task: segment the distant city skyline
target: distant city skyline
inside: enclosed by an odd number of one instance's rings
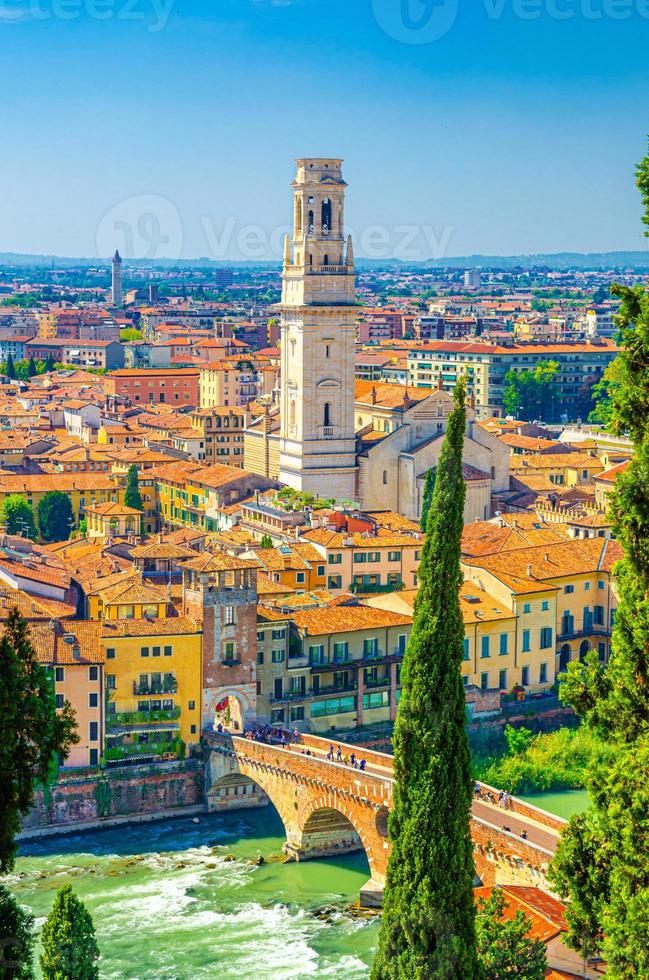
[[[354,5],[335,0],[190,0],[182,5],[176,0],[5,0],[0,7],[0,83],[10,96],[0,106],[4,146],[0,252],[106,258],[118,248],[124,257],[280,261],[295,157],[321,155],[343,157],[350,190],[346,220],[359,258],[419,260],[477,254],[502,255],[647,249],[632,172],[646,148],[646,128],[637,107],[649,102],[649,82],[635,66],[643,64],[648,11],[636,0],[483,0],[469,9],[453,0],[358,0]]]

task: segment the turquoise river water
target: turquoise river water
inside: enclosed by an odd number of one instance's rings
[[[285,864],[269,859],[280,854],[285,835],[279,816],[270,808],[201,816],[196,825],[190,817],[84,833],[23,844],[14,874],[5,880],[20,902],[31,909],[40,928],[58,888],[69,881],[92,912],[101,953],[100,972],[102,980],[200,980],[204,978],[269,980],[312,977],[357,980],[367,978],[378,934],[378,918],[358,918],[349,910],[370,874],[364,854],[348,855],[335,860]],[[566,817],[587,804],[586,793],[572,792],[529,796],[530,801]],[[260,866],[254,863],[260,853],[267,861]]]
[[[277,978],[342,977],[353,980],[367,977],[377,937],[378,919],[355,918],[348,909],[370,875],[364,854],[344,856],[335,860],[285,864],[272,861],[256,867],[253,862],[260,853],[266,858],[280,854],[285,833],[275,810],[267,809],[201,816],[197,825],[187,818],[89,832],[23,844],[14,874],[5,880],[20,902],[31,909],[40,928],[58,889],[69,881],[92,913],[101,954],[100,970],[101,979],[175,980],[221,978],[268,980]]]

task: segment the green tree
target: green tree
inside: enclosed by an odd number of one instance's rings
[[[20,828],[20,817],[27,813],[32,803],[35,782],[48,783],[52,762],[58,754],[66,755],[72,744],[78,743],[73,712],[68,702],[57,714],[52,680],[45,669],[37,661],[35,652],[29,639],[27,625],[14,608],[9,614],[0,644],[0,754],[0,872],[5,873],[13,867],[16,849],[14,839]]]
[[[126,506],[142,511],[143,507],[142,497],[139,488],[139,479],[137,466],[132,463],[127,472],[127,477],[124,502]]]
[[[5,372],[7,377],[10,379],[16,379],[16,373],[13,358],[10,352],[7,359]]]
[[[97,980],[99,973],[97,962],[99,955],[92,918],[86,906],[76,897],[70,885],[65,885],[57,894],[51,911],[43,927],[41,937],[43,949],[40,962],[44,980]]]
[[[519,980],[543,980],[547,967],[547,959],[544,942],[527,938],[531,923],[519,909],[513,918],[504,918],[505,900],[502,890],[494,887],[488,900],[478,899],[476,923],[478,950],[485,980],[505,980],[510,977]]]
[[[33,929],[34,921],[32,916],[22,908],[11,894],[4,886],[0,884],[0,980],[30,980],[34,977],[33,966],[33,949],[35,938]]]
[[[588,423],[600,425],[607,429],[611,426],[613,419],[613,394],[619,387],[622,362],[617,358],[607,366],[602,378],[593,386],[592,396],[595,403],[594,407],[588,416]]]
[[[47,542],[63,541],[68,539],[74,524],[72,505],[69,496],[60,491],[50,491],[45,493],[39,502],[37,510],[39,531],[42,538]]]
[[[260,548],[264,549],[268,549],[273,548],[273,542],[271,536],[268,534],[264,534],[261,539]]]
[[[51,353],[46,356],[44,373],[49,373],[55,370],[55,362],[52,354]]]
[[[431,508],[435,483],[436,477],[436,472],[435,468],[430,468],[426,474],[422,503],[420,525],[422,530],[425,532],[427,528],[427,523]]]
[[[616,568],[618,602],[608,668],[601,666],[595,653],[587,655],[585,663],[571,664],[561,686],[561,696],[582,716],[588,728],[611,747],[609,763],[594,766],[588,786],[592,805],[586,813],[572,819],[563,835],[550,871],[557,889],[568,901],[569,944],[585,956],[600,952],[607,963],[607,976],[613,979],[649,976],[649,835],[646,828],[649,803],[649,547],[649,299],[646,288],[615,285],[611,291],[621,299],[619,318],[622,350],[618,357],[619,385],[612,393],[612,432],[630,434],[635,452],[625,472],[618,478],[611,502],[612,527],[625,555]],[[644,222],[649,228],[649,155],[639,165],[636,178],[645,204]]]
[[[529,420],[540,419],[546,421],[554,421],[555,412],[559,405],[559,393],[556,381],[559,366],[557,362],[547,361],[538,364],[533,371],[521,371],[510,370],[505,376],[506,387],[503,394],[503,405],[507,414]]]
[[[533,740],[534,736],[531,730],[524,727],[515,728],[507,723],[504,732],[510,754],[515,754],[523,752],[528,748]]]
[[[27,373],[29,378],[36,376],[37,372],[37,367],[34,358],[30,357],[28,362]]]
[[[130,328],[124,328],[120,330],[120,341],[123,343],[138,341],[143,340],[143,331],[137,328],[132,327]]]
[[[25,497],[19,494],[11,494],[4,499],[0,512],[0,523],[4,526],[6,533],[16,535],[20,534],[33,540],[37,537],[33,509]]]
[[[470,828],[472,789],[470,758],[465,723],[465,695],[461,675],[464,629],[458,594],[461,585],[460,548],[466,490],[461,468],[466,419],[465,382],[461,380],[454,390],[455,403],[440,456],[419,574],[420,584],[415,607],[413,629],[403,661],[401,696],[394,733],[394,805],[389,817],[389,835],[392,841],[378,949],[371,974],[374,980],[400,980],[461,977],[466,980],[481,976],[476,950],[475,913],[472,890],[474,874]]]

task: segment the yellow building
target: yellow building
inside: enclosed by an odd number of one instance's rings
[[[77,524],[83,518],[86,507],[104,503],[124,503],[124,486],[120,480],[106,473],[96,472],[94,473],[79,473],[0,475],[0,507],[6,497],[12,494],[18,494],[24,497],[37,515],[38,505],[47,492],[60,491],[66,494],[71,502],[74,519]]]
[[[463,560],[463,569],[466,578],[482,587],[515,613],[519,621],[519,668],[529,667],[519,682],[524,686],[552,686],[557,672],[565,670],[570,661],[583,658],[588,649],[595,649],[603,662],[607,661],[617,599],[612,571],[614,564],[623,556],[618,542],[597,537],[525,548]]]
[[[202,635],[200,624],[192,619],[177,617],[152,622],[146,619],[123,619],[104,621],[102,628],[102,643],[105,661],[106,709],[106,762],[115,762],[130,758],[151,759],[182,757],[186,751],[200,742]]]
[[[169,601],[167,593],[162,589],[143,583],[141,576],[126,575],[122,581],[119,577],[117,582],[99,590],[93,597],[92,610],[96,612],[96,618],[110,621],[166,619],[169,609]]]

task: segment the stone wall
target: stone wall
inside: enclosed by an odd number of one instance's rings
[[[35,795],[35,804],[23,822],[23,833],[51,828],[62,828],[82,823],[99,823],[120,818],[154,816],[188,807],[195,807],[204,803],[204,775],[202,765],[196,759],[183,762],[110,769],[99,774],[87,770],[78,774],[62,773],[56,783],[44,790],[38,790]]]

